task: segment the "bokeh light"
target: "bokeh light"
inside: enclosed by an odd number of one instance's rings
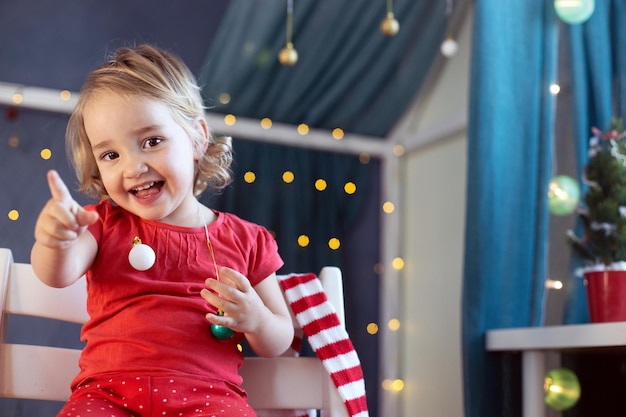
[[[228,126],[233,126],[236,122],[236,117],[232,114],[228,114],[224,116],[224,123]]]
[[[589,19],[593,13],[595,8],[595,0],[554,0],[554,6],[557,16],[564,22],[570,24],[576,24],[583,23]]]
[[[336,128],[332,130],[332,137],[337,140],[339,140],[343,139],[344,135],[344,133],[343,129],[339,128]]]
[[[579,381],[576,375],[570,370],[566,368],[557,368],[549,371],[545,377],[544,381],[545,403],[550,407],[556,410],[562,411],[571,408],[578,402],[581,393],[581,389]]]
[[[304,247],[308,246],[310,242],[310,240],[308,236],[306,235],[300,235],[297,240],[299,246]]]
[[[243,174],[245,175],[243,177],[245,182],[248,183],[252,183],[256,180],[256,176],[254,172],[248,171],[247,172]]]
[[[18,220],[19,216],[19,212],[17,210],[13,209],[8,212],[8,218],[13,221],[14,221]]]
[[[384,203],[382,207],[384,212],[387,214],[391,214],[395,209],[395,205],[392,202],[388,201]]]
[[[399,330],[400,326],[400,321],[396,318],[392,318],[394,319],[390,319],[388,323],[388,326],[390,330],[395,331]]]
[[[271,128],[273,124],[271,119],[269,118],[263,118],[260,122],[261,127],[266,130],[267,130]]]
[[[315,188],[319,191],[324,191],[327,187],[327,182],[323,179],[317,179],[315,183]]]
[[[396,270],[401,270],[404,266],[404,261],[401,257],[397,257],[392,260],[392,267]]]
[[[578,182],[569,176],[562,175],[552,178],[549,184],[548,194],[549,202],[549,210],[552,214],[561,216],[571,214],[575,211],[580,199],[580,188]]]
[[[348,194],[354,194],[356,191],[356,184],[355,184],[352,182],[347,182],[344,186],[344,191]]]
[[[291,183],[294,181],[295,177],[294,173],[290,171],[285,171],[282,176],[282,180],[286,183]]]
[[[304,123],[302,123],[298,125],[297,130],[298,133],[303,136],[308,134],[310,129],[308,125]]]

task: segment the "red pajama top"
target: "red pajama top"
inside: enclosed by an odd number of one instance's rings
[[[97,223],[89,227],[98,244],[98,254],[86,277],[88,294],[87,307],[90,319],[83,327],[81,337],[87,343],[79,359],[80,371],[72,385],[74,387],[88,378],[112,372],[125,372],[148,375],[187,375],[224,382],[230,386],[239,386],[242,380],[237,371],[244,360],[237,347],[243,336],[238,333],[232,339],[218,340],[212,335],[205,314],[217,310],[199,295],[207,277],[215,278],[215,268],[207,245],[204,227],[188,228],[144,220],[104,200],[87,208],[97,211],[100,217]],[[281,267],[283,263],[278,253],[276,242],[266,229],[227,213],[216,212],[217,218],[208,228],[218,267],[227,266],[245,275],[254,286]],[[128,257],[136,235],[156,253],[156,263],[147,271],[137,271],[129,264]]]

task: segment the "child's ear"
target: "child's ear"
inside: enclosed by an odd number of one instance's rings
[[[194,128],[198,134],[201,140],[194,142],[194,155],[195,159],[200,159],[204,154],[208,148],[210,135],[209,131],[208,126],[205,119],[199,116],[194,122]]]

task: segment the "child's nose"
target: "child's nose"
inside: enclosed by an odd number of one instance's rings
[[[124,166],[124,176],[128,178],[134,178],[138,177],[144,173],[148,171],[148,167],[143,157],[133,155],[133,156],[127,157]]]

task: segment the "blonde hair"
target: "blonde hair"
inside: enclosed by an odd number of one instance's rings
[[[187,132],[195,147],[202,149],[206,142],[206,138],[194,128],[194,122],[205,117],[205,109],[197,81],[189,69],[176,55],[145,44],[134,47],[127,47],[117,50],[112,57],[89,74],[80,92],[80,97],[67,125],[66,136],[66,147],[69,159],[73,164],[79,183],[79,191],[98,198],[109,198],[101,178],[84,125],[83,113],[88,100],[100,92],[111,92],[117,94],[143,97],[161,102],[168,106],[175,121]],[[217,191],[223,189],[232,181],[230,166],[232,162],[232,143],[229,137],[214,138],[209,132],[209,142],[203,157],[196,162],[195,173],[194,195],[199,196],[208,186]]]

